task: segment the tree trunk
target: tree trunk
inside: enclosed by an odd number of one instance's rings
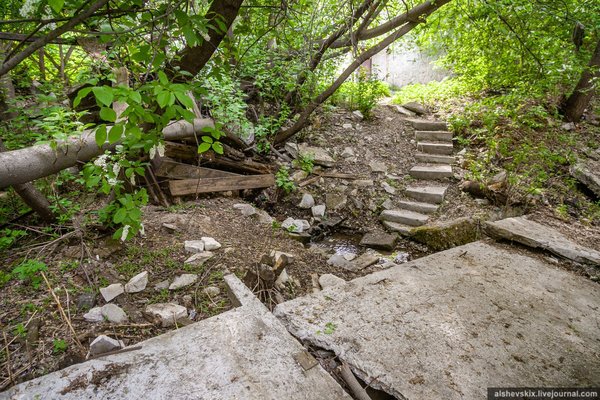
[[[564,102],[563,109],[565,119],[572,122],[578,122],[581,118],[585,110],[588,106],[594,94],[593,80],[600,77],[600,39],[596,46],[595,50],[587,68],[582,74],[580,79],[574,91],[568,99]]]
[[[82,135],[69,138],[65,143],[60,144],[55,151],[48,144],[38,145],[16,150],[0,153],[0,189],[31,181],[54,174],[64,169],[74,166],[79,163],[84,163],[101,154],[106,150],[116,145],[106,145],[99,149],[95,139],[95,130],[85,130]],[[163,131],[163,135],[166,140],[178,140],[192,136],[207,126],[213,126],[213,121],[209,119],[196,119],[193,125],[185,121],[178,121],[166,127]]]

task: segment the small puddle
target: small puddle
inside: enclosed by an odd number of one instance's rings
[[[349,260],[353,258],[361,255],[366,252],[376,252],[386,257],[387,261],[392,261],[398,264],[404,263],[412,259],[411,254],[400,250],[394,252],[381,250],[370,249],[360,245],[362,235],[358,234],[350,234],[337,232],[317,242],[311,242],[307,248],[316,248],[321,250],[330,255],[339,255],[344,257]],[[386,262],[382,258],[379,263]],[[389,257],[393,255],[395,257]]]

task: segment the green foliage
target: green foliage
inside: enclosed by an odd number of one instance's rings
[[[304,153],[300,152],[297,158],[292,162],[295,168],[299,168],[308,174],[312,173],[314,166],[314,155],[310,153]]]
[[[372,116],[372,111],[375,107],[380,99],[391,95],[389,87],[384,83],[378,80],[372,75],[368,75],[361,69],[356,82],[349,81],[342,84],[331,99],[332,103],[346,107],[351,110],[359,110],[365,118],[370,119]]]
[[[53,353],[56,354],[64,353],[67,349],[68,345],[66,341],[62,339],[54,339],[53,342]]]
[[[0,288],[4,287],[11,279],[12,281],[12,274],[0,270]]]
[[[289,167],[282,166],[276,173],[276,186],[281,189],[282,189],[285,194],[288,194],[297,189],[294,183],[291,179],[289,175]]]
[[[21,338],[25,338],[27,334],[27,330],[23,323],[20,323],[16,325],[14,331],[14,335]]]
[[[208,127],[203,128],[203,131],[210,133],[211,136],[202,136],[201,139],[202,143],[199,144],[198,149],[199,154],[212,150],[218,154],[223,154],[224,152],[223,146],[221,142],[219,142],[220,137],[225,134],[221,130],[219,125],[214,127],[216,128]]]
[[[23,230],[13,229],[5,228],[7,229],[0,230],[0,251],[8,249],[14,245],[20,238],[26,236],[27,232]]]
[[[21,262],[18,266],[13,269],[12,274],[22,281],[28,281],[34,289],[38,289],[42,281],[42,277],[40,275],[41,272],[45,272],[48,269],[45,263],[40,261],[28,259]]]

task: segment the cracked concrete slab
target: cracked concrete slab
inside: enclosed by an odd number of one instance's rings
[[[302,340],[333,351],[353,369],[364,381],[401,399],[419,400],[442,399],[485,399],[487,387],[526,386],[590,387],[600,385],[600,339],[597,332],[600,321],[600,286],[531,255],[494,244],[474,242],[353,280],[344,285],[331,287],[320,292],[279,304],[274,312],[294,335]]]
[[[219,315],[170,332],[138,344],[141,348],[88,361],[19,385],[0,395],[0,399],[204,399],[274,400],[287,399],[311,400],[317,398],[347,400],[352,399],[318,363],[297,361],[311,358],[300,343],[290,335],[279,321],[267,310],[237,278],[228,275],[226,282],[235,287],[236,301],[239,307]]]
[[[600,265],[600,252],[577,244],[570,240],[555,229],[530,220],[525,217],[514,217],[492,222],[486,222],[485,226],[485,230],[487,234],[493,237],[506,240],[514,241],[533,248],[539,248],[550,252],[562,257],[581,263],[596,265]]]

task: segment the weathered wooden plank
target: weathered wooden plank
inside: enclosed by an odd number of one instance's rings
[[[230,176],[241,176],[234,173],[190,165],[176,162],[172,160],[162,158],[157,162],[155,163],[154,170],[155,175],[159,177],[171,179],[191,179],[214,178]]]
[[[273,174],[266,174],[264,175],[238,176],[215,178],[191,179],[169,181],[169,188],[172,196],[178,196],[214,192],[249,189],[262,188],[273,186],[276,182]]]
[[[172,158],[188,160],[197,160],[198,156],[197,150],[197,146],[193,146],[167,141],[165,141],[165,155]]]
[[[249,159],[238,161],[231,160],[223,157],[224,156],[218,156],[211,152],[207,152],[200,155],[201,162],[205,162],[209,164],[229,169],[230,170],[252,174],[268,174],[272,171],[264,164],[259,163]]]

